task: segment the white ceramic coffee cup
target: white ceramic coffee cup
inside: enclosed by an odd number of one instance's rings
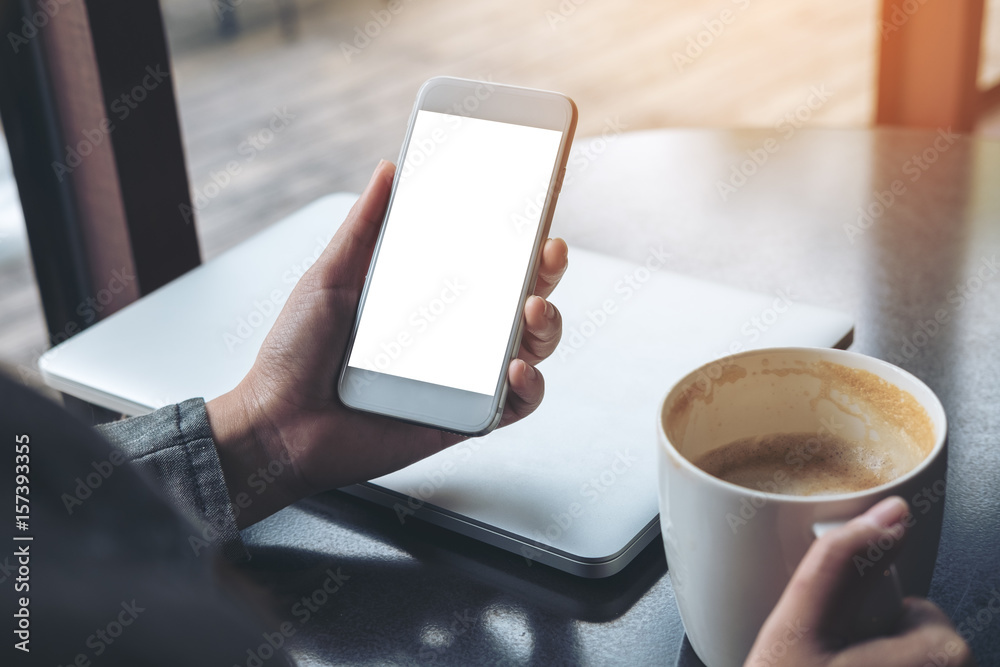
[[[936,557],[943,513],[946,464],[946,417],[940,401],[925,384],[912,375],[888,363],[856,353],[832,349],[776,348],[741,353],[702,366],[677,383],[664,399],[658,419],[660,516],[669,572],[686,632],[696,653],[710,667],[742,665],[759,630],[813,540],[816,524],[849,520],[888,496],[899,495],[908,501],[913,516],[896,568],[903,595],[927,595]],[[894,427],[911,428],[928,452],[915,468],[888,483],[853,493],[801,496],[756,491],[717,479],[690,462],[708,451],[741,438],[778,433],[836,432],[845,437],[887,438]],[[881,546],[872,544],[871,565],[878,568]],[[793,474],[796,460],[785,473]],[[914,417],[922,408],[925,418]]]

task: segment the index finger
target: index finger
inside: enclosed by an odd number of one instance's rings
[[[536,283],[534,294],[545,298],[552,292],[567,269],[568,263],[568,247],[565,241],[559,237],[555,239],[547,239],[543,247],[542,258]]]
[[[831,625],[846,620],[855,610],[838,609],[838,604],[870,584],[864,575],[873,572],[880,572],[889,566],[896,554],[904,529],[901,522],[908,511],[905,501],[898,497],[890,497],[876,504],[864,514],[829,532],[813,543],[794,573],[763,629],[761,634],[776,622],[780,628],[788,619],[800,619],[805,626],[829,631]],[[864,554],[871,540],[877,541],[887,533],[893,538],[893,545],[887,549],[878,563],[861,571],[853,560],[855,555]]]
[[[944,661],[935,664],[969,667],[976,664],[968,645],[953,627],[952,623],[942,610],[928,600],[916,598],[909,598],[904,601],[904,610],[898,633],[893,636],[875,639],[846,649],[841,655],[846,664],[857,665],[882,665],[886,667],[931,664],[926,660],[935,654],[944,657]]]

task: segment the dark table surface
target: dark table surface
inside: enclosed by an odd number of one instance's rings
[[[782,288],[798,300],[853,312],[857,326],[853,350],[894,362],[923,379],[941,398],[949,418],[949,468],[944,527],[931,596],[965,633],[981,665],[1000,665],[1000,344],[1000,143],[930,131],[800,130],[790,135],[768,130],[664,130],[578,140],[552,231],[572,244],[639,262],[660,243],[672,254],[672,271],[768,293]],[[292,621],[297,629],[289,647],[300,664],[701,664],[685,640],[659,538],[620,574],[605,580],[582,580],[414,520],[401,525],[390,511],[334,491],[294,506],[245,531],[254,558],[246,570],[270,593],[276,622]],[[333,575],[339,588],[333,595],[315,595]]]

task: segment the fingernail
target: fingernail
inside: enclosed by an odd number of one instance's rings
[[[556,240],[561,241],[566,247],[566,257],[568,258],[569,251],[568,244],[563,238],[559,237],[558,236]]]
[[[554,306],[549,302],[545,299],[545,311],[544,311],[546,319],[551,320],[555,318],[556,311]]]
[[[866,512],[865,516],[873,520],[881,528],[888,528],[896,524],[901,520],[908,510],[908,506],[904,500],[896,495],[882,500]]]
[[[372,174],[368,186],[369,188],[375,181],[377,176],[386,160],[380,158],[380,160]]]
[[[530,381],[534,381],[537,377],[537,370],[530,364],[522,360],[522,363],[525,367],[525,374],[526,378]]]

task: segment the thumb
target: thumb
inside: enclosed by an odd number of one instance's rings
[[[861,515],[841,526],[828,532],[814,542],[797,568],[779,601],[762,628],[761,634],[782,631],[786,622],[794,622],[818,630],[817,641],[845,639],[861,601],[898,554],[905,532],[904,519],[909,511],[905,500],[894,496],[883,500]]]
[[[344,288],[360,290],[370,263],[371,257],[388,204],[395,171],[393,163],[382,160],[376,167],[369,183],[314,266],[321,288]]]

